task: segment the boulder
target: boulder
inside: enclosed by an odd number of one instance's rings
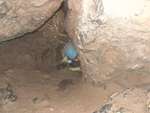
[[[54,12],[58,10],[63,0],[0,0],[0,42],[8,40],[21,36],[26,33],[31,32],[35,30],[45,23],[45,21],[49,19],[54,13]]]

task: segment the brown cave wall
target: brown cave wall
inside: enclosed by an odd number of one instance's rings
[[[52,17],[40,28],[34,32],[18,38],[13,40],[2,42],[1,41],[0,54],[0,70],[6,70],[10,68],[20,68],[29,69],[36,68],[41,70],[50,71],[56,69],[56,65],[59,64],[62,59],[62,56],[61,51],[65,43],[68,39],[68,37],[64,29],[64,13],[61,9],[55,13],[53,17]]]
[[[62,11],[63,16],[57,17],[58,12],[53,18],[46,22],[47,24],[39,29],[34,33],[29,34],[19,39],[13,41],[9,43],[16,47],[16,49],[8,48],[10,50],[15,54],[14,57],[11,53],[7,53],[10,59],[16,59],[11,61],[2,60],[2,64],[10,64],[17,61],[17,59],[23,59],[21,58],[26,57],[27,61],[22,62],[28,62],[37,67],[52,66],[58,62],[61,58],[55,56],[62,56],[57,54],[57,48],[58,52],[68,37],[65,32],[64,29],[66,30],[69,36],[74,42],[78,50],[81,63],[81,67],[83,72],[84,78],[89,81],[95,82],[103,82],[111,79],[117,76],[123,75],[125,72],[134,73],[141,71],[149,73],[150,63],[150,48],[149,44],[150,38],[149,26],[150,26],[149,20],[150,16],[149,14],[150,4],[149,0],[122,0],[122,2],[113,0],[112,1],[106,0],[65,0],[67,8],[67,13],[65,13],[65,19]],[[3,16],[1,16],[0,37],[3,41],[14,37],[19,36],[25,33],[30,32],[36,29],[44,23],[47,19],[51,17],[54,13],[60,6],[63,1],[51,0],[45,0],[42,2],[39,0],[35,0],[31,2],[25,1],[20,1],[20,4],[16,0],[12,3],[18,3],[12,7],[19,7],[19,10],[14,9],[13,11],[25,11],[25,13],[16,13],[19,14],[26,14],[28,15],[14,16],[14,12],[9,12]],[[27,56],[22,53],[23,47],[30,51]],[[28,10],[22,10],[33,5],[39,5],[33,8],[28,8]],[[33,58],[35,63],[30,63],[30,57]],[[16,58],[18,52],[22,57]],[[1,54],[2,59],[6,56]],[[12,21],[11,17],[15,17],[14,20]],[[9,28],[11,32],[6,32]],[[18,22],[21,26],[17,26]],[[1,48],[2,53],[4,48]],[[23,30],[22,32],[18,31],[19,30]],[[27,4],[25,5],[21,4],[22,3]],[[33,12],[36,15],[32,15]],[[22,60],[18,60],[19,63]]]
[[[105,0],[68,0],[68,9],[69,9],[66,21],[67,23],[67,31],[69,35],[74,41],[79,51],[83,74],[86,80],[90,81],[94,83],[102,83],[106,81],[114,78],[117,76],[121,76],[127,72],[132,75],[134,73],[141,72],[145,73],[149,73],[150,67],[150,37],[150,32],[149,30],[150,22],[148,21],[150,17],[149,11],[150,7],[150,2],[147,0],[125,0],[119,1],[111,0],[113,1]]]

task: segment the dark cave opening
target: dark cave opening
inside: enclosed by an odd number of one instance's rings
[[[28,69],[32,68],[50,72],[50,71],[55,70],[57,70],[58,65],[61,64],[63,57],[62,51],[66,43],[71,40],[65,31],[64,22],[65,15],[64,14],[64,7],[62,4],[62,6],[53,16],[53,17],[48,20],[42,27],[38,29],[34,32],[30,33],[16,39],[4,42],[1,44],[0,53],[1,53],[0,58],[1,59],[0,66],[0,70],[6,70],[9,68],[26,68]]]

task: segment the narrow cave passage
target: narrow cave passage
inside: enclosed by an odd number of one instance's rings
[[[82,67],[80,67],[81,63],[78,57],[79,54],[76,50],[77,43],[74,45],[72,37],[69,37],[65,30],[65,23],[66,9],[62,6],[44,25],[35,31],[18,38],[9,41],[1,42],[0,47],[0,113],[93,113],[97,109],[106,102],[109,97],[113,94],[128,88],[135,87],[142,87],[143,89],[150,90],[149,82],[150,84],[150,78],[149,73],[142,68],[135,70],[130,69],[126,71],[122,71],[125,66],[121,61],[124,60],[121,49],[115,48],[120,46],[114,46],[108,43],[99,43],[101,40],[95,43],[94,41],[83,49],[88,50],[91,52],[83,51],[79,51],[82,55],[81,61],[85,60],[84,61]],[[114,38],[113,43],[115,45],[117,41],[125,35],[118,36],[116,41],[115,36],[118,32],[114,31],[119,29],[120,34],[126,34],[127,31],[123,32],[126,27],[123,26],[120,30],[120,23],[110,20],[110,23],[116,27],[112,29],[108,24],[108,27],[104,25],[102,29],[96,26],[98,30],[103,32],[100,38],[104,38],[102,42],[108,41],[104,39],[112,40],[110,39]],[[106,82],[102,84],[91,84],[83,79],[87,77],[89,79],[93,80],[93,78],[97,81],[102,81],[106,80]],[[141,51],[135,52],[138,48],[138,46],[135,46],[134,50],[135,54],[140,53],[145,46],[140,47]],[[134,65],[134,58],[141,58],[139,57],[132,57],[133,65],[128,66],[138,68],[138,65]],[[81,34],[80,36],[86,36],[88,37],[93,36],[92,32],[87,32],[90,34],[86,35]],[[82,70],[84,67],[88,76],[83,75]],[[69,47],[69,53],[64,51],[64,49]],[[93,20],[94,24],[100,23],[102,22]],[[90,23],[86,23],[86,25],[82,28],[86,28]],[[107,77],[115,77],[107,81]],[[85,32],[89,31],[94,29],[86,29]],[[86,3],[90,6],[86,0],[82,0]],[[150,52],[147,49],[144,50],[148,53]],[[102,0],[95,0],[100,3]],[[87,11],[92,14],[92,10]],[[102,32],[98,32],[95,29],[95,32],[100,33]],[[146,54],[142,54],[141,57],[142,57]],[[99,34],[94,35],[97,36],[99,37]],[[116,26],[118,23],[118,29]],[[136,92],[139,90],[135,90],[135,94]],[[89,39],[87,42],[92,40]],[[109,7],[107,10],[109,11]],[[112,36],[111,38],[108,36]],[[99,53],[103,53],[102,55]],[[122,70],[119,68],[123,68]],[[123,37],[125,39],[127,38]]]
[[[64,29],[64,14],[61,9],[51,18],[39,29],[34,32],[12,40],[8,41],[2,42],[0,46],[0,95],[3,95],[3,97],[0,96],[0,103],[2,106],[2,110],[0,107],[0,112],[5,113],[50,113],[67,113],[71,110],[72,113],[77,113],[75,112],[82,113],[92,112],[97,108],[95,107],[100,105],[98,98],[100,93],[105,89],[101,88],[99,89],[90,85],[85,83],[82,79],[82,72],[79,70],[70,70],[70,65],[62,64],[63,57],[64,57],[62,52],[65,45],[72,39],[69,39]],[[9,93],[10,90],[11,94],[4,94],[1,89]],[[94,104],[88,103],[89,100],[94,102]],[[105,97],[107,92],[104,93],[106,94],[102,94],[102,97]],[[77,67],[81,67],[80,66],[77,62]],[[6,99],[2,98],[4,97],[9,97]],[[103,100],[103,98],[100,99]]]

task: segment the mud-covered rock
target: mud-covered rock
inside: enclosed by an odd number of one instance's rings
[[[0,0],[0,38],[0,42],[3,41],[15,38],[24,34],[28,32],[31,32],[38,28],[48,19],[49,19],[60,6],[62,2],[62,0]]]
[[[132,88],[128,89],[124,91],[117,93],[116,93],[110,97],[110,98],[106,104],[102,106],[101,107],[100,109],[92,113],[149,113],[150,111],[149,112],[150,108],[149,110],[150,104],[150,99],[149,95],[150,93],[145,90],[135,88]]]
[[[66,27],[69,35],[74,41],[77,47],[80,54],[82,69],[85,78],[89,81],[96,83],[103,82],[109,80],[113,78],[117,75],[122,75],[125,71],[132,72],[139,70],[144,71],[142,73],[149,72],[150,68],[150,32],[149,28],[150,24],[149,19],[150,19],[150,15],[149,11],[150,7],[150,2],[147,0],[124,0],[120,1],[116,0],[108,1],[110,0],[69,0],[68,3],[67,23]]]

